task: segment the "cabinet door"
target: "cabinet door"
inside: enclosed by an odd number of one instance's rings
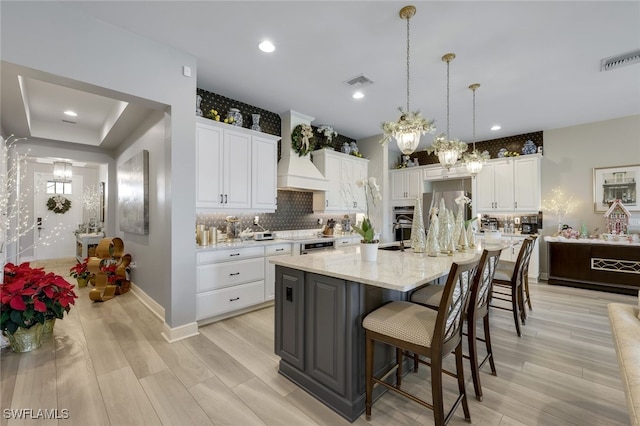
[[[196,208],[218,208],[222,206],[223,198],[223,188],[222,184],[223,176],[222,169],[220,165],[222,161],[223,145],[222,129],[214,127],[210,127],[198,124],[196,128]]]
[[[275,211],[277,204],[277,141],[256,136],[252,137],[252,166],[251,170],[252,182],[252,190],[251,195],[252,199],[251,206],[254,209],[259,209],[263,211]]]
[[[493,210],[495,205],[494,194],[494,163],[486,163],[475,179],[475,185],[473,197],[473,202],[476,207],[476,211],[481,212],[485,212]]]
[[[510,160],[506,160],[502,161],[494,162],[494,202],[497,210],[508,211],[512,211],[514,208],[514,195],[513,172],[513,162]]]
[[[355,181],[352,183],[354,189],[356,201],[355,210],[357,212],[365,212],[367,207],[365,194],[362,188],[358,187],[356,183],[359,180],[366,180],[368,177],[368,163],[361,161],[356,160],[354,163],[354,177]]]
[[[539,158],[534,157],[532,158],[526,158],[518,159],[514,164],[514,187],[515,211],[524,211],[531,212],[540,210],[539,163]]]
[[[300,370],[304,370],[304,303],[305,297],[304,272],[279,266],[276,267],[275,306],[275,353],[285,362]]]
[[[224,135],[224,151],[222,167],[224,171],[224,207],[229,208],[251,208],[251,136],[247,134],[232,130],[225,130]]]
[[[403,171],[392,171],[390,174],[391,198],[392,201],[404,201],[406,198],[405,180],[406,176]]]
[[[325,194],[325,210],[328,211],[344,210],[344,200],[342,192],[342,162],[330,157],[327,157],[327,162],[325,168],[326,172],[325,176],[328,180],[328,189]]]
[[[423,181],[422,170],[412,170],[410,169],[404,172],[406,177],[405,180],[407,199],[412,200],[419,196],[421,197],[423,192]]]
[[[341,182],[340,189],[343,209],[351,211],[355,209],[357,204],[357,194],[363,191],[356,184],[357,180],[354,161],[347,157],[341,158]]]
[[[346,358],[346,321],[345,317],[346,307],[346,285],[343,280],[316,274],[307,274],[306,292],[305,297],[306,329],[305,360],[307,374],[339,394],[344,396],[346,384],[345,378]]]

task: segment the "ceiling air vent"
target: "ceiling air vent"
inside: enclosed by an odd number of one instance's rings
[[[601,71],[607,71],[615,69],[620,67],[637,63],[640,63],[640,49],[633,51],[607,58],[601,59]]]
[[[360,88],[373,84],[373,81],[363,75],[359,75],[348,80],[344,83],[354,88]]]
[[[62,119],[61,121],[65,123],[71,124],[75,124],[73,125],[77,124],[77,122],[71,121],[70,120]]]

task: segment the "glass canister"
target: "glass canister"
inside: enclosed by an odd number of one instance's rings
[[[237,216],[226,216],[227,228],[227,241],[233,241],[240,240],[240,222]]]

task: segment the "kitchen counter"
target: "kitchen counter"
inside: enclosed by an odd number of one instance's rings
[[[304,256],[284,256],[269,258],[269,262],[276,265],[275,302],[275,354],[280,357],[279,372],[352,423],[364,412],[365,375],[364,370],[364,329],[361,321],[368,313],[391,301],[408,300],[410,291],[448,274],[452,262],[469,260],[478,257],[483,248],[457,253],[453,256],[441,255],[430,257],[423,253],[413,253],[409,247],[405,252],[379,250],[377,262],[362,262],[360,246],[315,252]],[[378,375],[396,355],[394,351],[384,351],[381,346],[375,357],[374,371]],[[374,400],[386,389],[378,386],[374,391]],[[511,246],[508,242],[492,247],[505,248]]]
[[[435,280],[440,277],[447,274],[453,261],[466,261],[478,256],[482,250],[482,245],[473,251],[457,252],[453,257],[441,253],[436,257],[430,257],[423,253],[415,253],[408,247],[405,252],[379,250],[377,262],[362,262],[359,246],[346,247],[297,257],[279,257],[268,260],[277,265],[336,278],[365,284],[396,291],[406,292]],[[505,248],[509,247],[510,243],[506,243],[495,247]]]
[[[253,247],[266,246],[275,244],[298,243],[310,243],[322,241],[333,241],[345,238],[360,238],[359,234],[338,234],[328,237],[319,237],[316,235],[287,235],[285,233],[282,237],[278,237],[272,240],[265,240],[257,241],[252,239],[248,240],[233,242],[221,242],[215,245],[197,246],[196,252],[201,252],[232,249],[247,247]]]

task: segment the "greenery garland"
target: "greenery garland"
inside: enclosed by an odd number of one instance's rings
[[[299,156],[303,156],[312,151],[314,148],[315,143],[314,140],[313,130],[310,125],[304,124],[300,124],[295,127],[292,133],[292,148]]]
[[[61,195],[56,195],[48,199],[47,204],[48,210],[52,211],[57,214],[63,214],[69,210],[71,206],[71,201],[65,197]]]

